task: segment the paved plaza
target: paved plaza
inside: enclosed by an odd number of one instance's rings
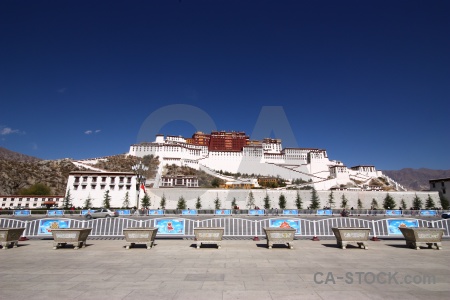
[[[442,250],[430,249],[413,250],[406,247],[404,240],[384,240],[377,242],[369,241],[369,249],[365,250],[350,246],[345,250],[338,249],[334,240],[296,240],[292,251],[282,244],[270,250],[265,247],[265,240],[224,240],[219,250],[210,244],[196,250],[193,240],[169,239],[156,239],[156,245],[148,251],[143,244],[126,251],[124,240],[114,240],[88,239],[87,247],[75,251],[71,245],[53,251],[53,239],[20,241],[17,249],[0,250],[0,299],[225,299],[384,299],[448,299],[450,288],[450,241],[444,240]]]

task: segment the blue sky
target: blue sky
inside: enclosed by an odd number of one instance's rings
[[[213,123],[217,130],[245,131],[253,137],[264,134],[285,139],[283,146],[319,148],[327,149],[329,158],[339,160],[348,166],[363,164],[374,165],[381,170],[412,168],[450,169],[449,113],[450,109],[450,1],[192,1],[186,0],[144,1],[0,1],[0,146],[22,153],[46,159],[71,157],[77,159],[124,153],[138,140],[139,132],[159,132],[165,134],[189,136],[197,129],[192,124],[195,120],[207,127]],[[159,111],[159,123],[148,122]]]

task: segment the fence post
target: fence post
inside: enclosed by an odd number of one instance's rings
[[[254,219],[255,228],[254,226],[255,234],[253,238],[253,241],[258,241],[260,240],[257,233],[257,222],[259,221],[255,220]]]
[[[24,235],[20,237],[19,240],[19,241],[23,241],[30,240]],[[24,230],[25,233],[26,231],[28,227],[28,223],[30,223],[29,221],[25,221],[25,226],[23,227],[27,228]],[[7,246],[3,246],[5,250],[5,248]]]
[[[316,225],[318,224],[317,221],[313,221],[314,235],[312,239],[312,241],[319,241],[321,240],[317,237],[316,230]]]
[[[379,241],[379,240],[376,235],[375,224],[374,220],[372,220],[372,226],[374,234],[372,238],[370,239],[373,241]]]

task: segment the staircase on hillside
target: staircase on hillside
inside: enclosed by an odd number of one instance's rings
[[[149,182],[153,181],[153,188],[159,188],[160,182],[161,184],[161,179],[164,163],[164,159],[161,159],[161,161],[158,166],[158,169],[155,176],[154,180],[152,180]]]
[[[234,177],[221,174],[215,171],[204,165],[199,163],[199,170],[203,171],[208,174],[221,179],[228,181],[236,181],[236,179]]]
[[[381,177],[385,179],[390,184],[394,185],[397,192],[398,191],[407,191],[407,189],[400,184],[396,182],[396,181],[389,177],[383,174]]]
[[[107,172],[106,170],[94,167],[89,164],[79,161],[73,161],[72,163],[76,166],[82,168],[83,168],[94,171],[99,172]]]

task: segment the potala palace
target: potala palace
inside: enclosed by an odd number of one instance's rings
[[[234,132],[216,131],[209,134],[197,132],[190,138],[157,135],[155,141],[131,145],[128,154],[137,157],[152,155],[158,158],[159,164],[154,178],[146,178],[145,184],[147,194],[151,200],[150,208],[158,208],[163,198],[167,201],[165,208],[170,209],[176,208],[178,199],[183,196],[188,207],[194,208],[197,199],[201,198],[203,209],[214,209],[214,203],[218,198],[223,208],[230,208],[233,200],[239,207],[245,208],[251,191],[255,199],[255,205],[262,207],[264,197],[269,196],[273,207],[277,207],[279,195],[285,195],[287,207],[295,208],[295,200],[299,195],[303,200],[305,209],[309,204],[311,194],[310,190],[302,190],[302,186],[313,185],[317,192],[322,206],[326,206],[331,189],[335,194],[335,199],[339,199],[343,194],[347,198],[349,207],[356,206],[360,200],[365,208],[369,208],[375,199],[380,207],[387,192],[378,186],[371,186],[371,179],[383,178],[391,188],[388,192],[398,204],[403,200],[409,208],[416,195],[424,200],[430,195],[437,204],[439,199],[438,192],[428,191],[420,192],[408,191],[371,165],[364,165],[348,167],[338,160],[329,160],[327,150],[312,148],[282,148],[281,140],[267,138],[261,141],[253,141],[243,132]],[[70,172],[67,184],[66,194],[70,192],[75,206],[83,207],[87,198],[91,199],[92,207],[101,207],[106,191],[111,196],[111,207],[122,207],[125,197],[129,199],[131,207],[139,205],[144,193],[136,188],[138,181],[134,172],[109,172],[95,167],[97,161],[108,158],[99,158],[73,162],[85,171]],[[199,188],[195,176],[166,176],[165,167],[173,164],[200,170],[224,180],[227,184],[218,189]],[[279,177],[286,180],[287,186],[283,188],[271,189],[262,188],[257,184],[260,177],[271,178]],[[224,176],[224,172],[231,173],[235,176]],[[244,174],[248,176],[238,176]]]
[[[153,183],[153,187],[162,187],[161,178],[163,167],[168,164],[174,164],[180,166],[186,166],[203,171],[230,181],[237,181],[236,179],[219,175],[220,171],[232,173],[249,174],[260,176],[280,177],[289,181],[297,179],[307,182],[311,182],[317,190],[326,190],[343,185],[350,185],[357,189],[371,189],[369,183],[372,178],[383,177],[394,185],[396,190],[405,190],[400,186],[385,176],[373,166],[369,165],[354,166],[349,168],[339,161],[329,159],[326,150],[313,148],[283,148],[280,139],[273,139],[267,138],[262,141],[253,141],[243,132],[234,132],[216,131],[209,134],[197,132],[190,138],[184,138],[180,136],[169,136],[157,135],[155,142],[130,145],[129,155],[140,157],[147,155],[158,156],[161,163],[156,177]]]

